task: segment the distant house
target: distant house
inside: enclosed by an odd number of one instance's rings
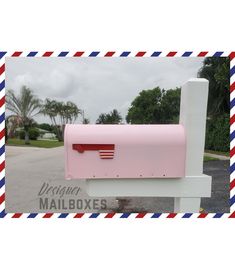
[[[55,134],[50,132],[46,132],[39,138],[44,139],[48,139],[53,140],[57,139]]]

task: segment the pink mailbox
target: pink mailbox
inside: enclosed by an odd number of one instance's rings
[[[185,169],[186,141],[184,127],[181,125],[85,125],[67,124],[65,128],[65,145],[66,179],[84,179],[115,178],[176,178],[185,176]]]

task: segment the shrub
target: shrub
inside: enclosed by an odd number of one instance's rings
[[[37,140],[38,137],[40,133],[39,132],[37,128],[30,128],[29,131],[29,139],[32,140]],[[26,131],[22,130],[20,131],[19,132],[19,138],[23,140],[25,139],[25,132]]]
[[[229,132],[230,128],[229,121],[229,115],[225,114],[219,117],[215,117],[209,120],[207,120],[206,137],[205,147],[207,150],[211,150],[224,152],[228,152],[230,143],[229,142]]]
[[[37,140],[37,138],[38,138],[40,134],[38,129],[36,128],[30,128],[29,131],[29,139],[32,140]]]

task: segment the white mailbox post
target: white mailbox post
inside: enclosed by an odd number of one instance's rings
[[[211,197],[211,177],[203,174],[203,161],[205,138],[206,116],[207,110],[208,88],[208,81],[205,79],[197,79],[191,79],[184,84],[181,90],[180,123],[184,126],[186,134],[186,149],[185,172],[185,177],[179,178],[137,178],[87,179],[87,191],[90,196],[105,197],[132,197],[136,196],[141,197],[174,197],[174,212],[199,212],[201,197]],[[171,164],[169,161],[169,167]]]

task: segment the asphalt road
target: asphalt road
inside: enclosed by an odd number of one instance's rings
[[[64,180],[64,168],[63,147],[48,149],[10,146],[6,148],[6,212],[23,212],[27,213],[32,212],[100,212],[173,212],[173,198],[157,198],[151,197],[145,198],[141,197],[120,199],[118,202],[115,198],[108,198],[104,200],[99,198],[92,198],[87,195],[85,191],[85,180],[78,180],[68,181]],[[204,173],[212,176],[212,198],[202,198],[201,206],[205,212],[229,212],[229,161],[209,161],[204,164]],[[73,192],[71,192],[71,187],[73,187]]]

